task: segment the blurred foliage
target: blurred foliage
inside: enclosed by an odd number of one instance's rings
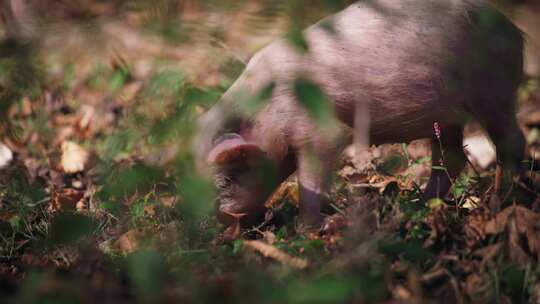
[[[51,241],[55,244],[61,244],[70,245],[79,241],[83,238],[92,235],[95,231],[97,227],[97,223],[90,217],[78,214],[63,213],[55,216],[52,220],[49,233],[51,237]]]

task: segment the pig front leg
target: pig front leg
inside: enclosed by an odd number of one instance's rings
[[[322,222],[321,207],[328,202],[328,192],[331,182],[331,173],[337,161],[337,153],[326,151],[322,154],[315,149],[305,149],[299,153],[298,160],[298,179],[300,191],[300,204],[299,209],[300,223],[309,227],[319,226]]]
[[[463,130],[462,126],[454,126],[441,128],[441,134],[440,139],[434,138],[431,139],[432,160],[432,173],[424,194],[426,199],[439,198],[444,198],[452,185],[452,180],[456,178],[463,169],[467,161],[466,156],[463,150]],[[444,167],[442,169],[436,167]]]

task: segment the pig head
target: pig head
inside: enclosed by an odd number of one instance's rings
[[[242,136],[236,133],[226,133],[215,140],[213,147],[208,154],[207,163],[216,168],[214,175],[215,184],[218,191],[218,198],[217,217],[222,223],[229,224],[239,218],[243,225],[252,225],[259,221],[265,210],[264,202],[280,183],[295,170],[294,162],[290,161],[271,159],[269,154],[255,141],[249,142]]]

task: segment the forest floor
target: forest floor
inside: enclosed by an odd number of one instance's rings
[[[250,55],[271,39],[283,33],[284,24],[269,19],[270,29],[257,28],[252,20],[227,15],[206,17],[214,22],[210,29],[228,28],[222,33],[199,27],[189,29],[199,34],[191,37],[157,28],[142,30],[140,14],[102,20],[99,33],[79,27],[55,32],[41,40],[39,49],[28,49],[28,58],[20,49],[9,59],[0,59],[2,94],[7,94],[6,84],[21,84],[9,69],[31,74],[35,85],[25,84],[16,101],[1,110],[4,123],[0,125],[0,302],[29,303],[321,303],[531,303],[540,302],[540,199],[535,180],[540,154],[540,85],[538,80],[526,79],[519,93],[519,121],[527,139],[531,183],[507,183],[500,194],[493,193],[495,171],[493,151],[474,126],[468,127],[466,144],[472,162],[456,182],[448,199],[425,201],[420,190],[429,175],[430,152],[424,141],[375,147],[356,155],[349,150],[343,156],[330,193],[332,204],[324,209],[325,222],[320,231],[301,233],[296,230],[298,187],[293,176],[272,195],[265,221],[255,228],[224,227],[215,220],[212,184],[197,176],[192,164],[189,146],[194,119],[210,107],[238,76]]]

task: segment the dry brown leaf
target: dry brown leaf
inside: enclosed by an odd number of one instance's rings
[[[78,119],[79,118],[75,115],[71,114],[66,115],[61,114],[54,116],[52,119],[53,124],[58,127],[61,126],[71,126],[75,125]]]
[[[292,177],[283,182],[278,188],[270,197],[265,203],[265,208],[271,208],[277,206],[282,200],[289,197],[294,206],[298,207],[299,203],[299,188],[297,183],[296,178]]]
[[[513,260],[522,263],[530,261],[527,251],[521,246],[524,237],[527,241],[528,252],[540,257],[540,214],[534,212],[527,208],[520,206],[513,206],[505,209],[501,212],[493,219],[486,223],[485,230],[487,234],[498,234],[507,231],[509,236],[508,243],[509,254]]]
[[[527,230],[526,235],[526,237],[528,241],[528,246],[530,251],[534,253],[538,256],[540,256],[540,234],[539,236],[540,231],[538,231],[538,227],[534,227],[537,229],[532,230],[534,229]]]
[[[124,254],[129,254],[135,252],[139,247],[139,240],[141,237],[141,233],[137,230],[130,230],[119,237],[117,241],[114,243],[115,247],[119,250]]]
[[[129,104],[137,95],[140,91],[143,85],[143,81],[136,81],[122,87],[121,91],[120,92],[120,97],[121,101],[125,104]]]
[[[21,261],[23,265],[31,266],[36,267],[45,267],[49,264],[49,260],[48,256],[44,255],[37,255],[29,253],[24,253],[21,257]]]
[[[70,125],[66,125],[68,126],[57,127],[56,130],[56,135],[53,141],[53,145],[57,145],[64,142],[70,138],[75,134],[75,129]]]
[[[145,207],[144,205],[144,210],[146,214],[152,217],[154,217],[156,214],[156,205],[146,205]]]
[[[84,200],[79,200],[76,204],[76,210],[78,211],[82,211],[88,209],[88,206]]]
[[[434,281],[438,280],[443,277],[447,277],[449,275],[448,274],[447,270],[439,266],[435,269],[433,269],[426,273],[422,274],[421,279],[421,280],[423,284],[430,283]]]
[[[10,148],[6,145],[4,143],[0,142],[0,169],[7,166],[12,160],[13,158],[13,153]]]
[[[80,110],[78,125],[78,127],[82,130],[87,130],[90,126],[95,114],[95,110],[94,107],[87,105],[83,105]]]
[[[484,231],[488,234],[497,234],[501,233],[505,230],[508,223],[508,218],[513,209],[509,208],[507,208],[501,212],[496,215],[496,217],[489,221],[485,224]]]
[[[462,208],[470,210],[473,210],[477,208],[481,205],[481,200],[479,197],[473,196],[468,196],[465,200],[463,204],[461,206]]]
[[[0,212],[0,221],[8,223],[15,215],[15,213],[11,212]]]
[[[163,196],[159,198],[159,200],[163,206],[171,208],[175,206],[178,202],[178,200],[176,196]]]
[[[33,111],[32,110],[32,103],[29,98],[25,96],[25,97],[22,98],[20,106],[20,113],[23,117],[27,117],[31,115]]]
[[[515,218],[513,218],[509,221],[508,230],[508,250],[511,260],[519,263],[524,265],[530,263],[531,259],[521,246],[520,234],[518,228],[517,222]]]
[[[263,234],[263,238],[266,243],[270,245],[272,245],[274,244],[276,240],[276,236],[273,232],[269,231],[265,231],[261,234]]]
[[[467,238],[467,243],[469,247],[473,247],[477,242],[485,239],[486,235],[486,231],[485,226],[489,219],[489,215],[482,209],[474,209],[471,213],[467,218],[464,229],[465,234]]]
[[[497,194],[494,193],[489,196],[488,206],[491,212],[495,214],[499,212],[503,203],[500,198]],[[495,190],[495,186],[494,189],[495,193],[496,192]],[[498,177],[494,178],[497,179],[497,178]]]
[[[77,207],[83,199],[84,195],[84,191],[82,191],[70,188],[63,188],[65,189],[55,190],[54,192],[48,209],[50,213],[51,212],[74,210],[78,209]]]
[[[485,228],[485,232],[488,234],[497,234],[501,233],[505,230],[508,225],[510,217],[515,217],[517,224],[517,229],[519,233],[526,233],[530,229],[537,229],[540,222],[540,215],[534,212],[527,208],[520,206],[511,206],[498,213],[495,218],[487,222]]]
[[[248,248],[252,249],[259,252],[264,256],[276,260],[281,263],[295,268],[302,269],[307,268],[308,264],[307,260],[291,256],[283,251],[271,245],[265,243],[261,241],[256,240],[254,241],[244,241],[244,245]]]
[[[471,297],[475,300],[479,300],[481,297],[483,292],[489,289],[489,280],[488,280],[477,273],[473,273],[467,277],[463,285],[464,293]]]
[[[75,173],[83,171],[89,159],[90,154],[84,149],[76,143],[69,141],[63,142],[61,147],[62,153],[60,163],[61,167],[65,173]]]
[[[412,293],[406,288],[405,287],[401,285],[396,285],[392,290],[392,292],[395,298],[401,301],[410,301],[413,297]]]
[[[499,253],[501,249],[503,244],[500,242],[479,249],[473,252],[473,255],[482,258],[481,266],[484,267],[486,263],[487,263],[494,259]]]

